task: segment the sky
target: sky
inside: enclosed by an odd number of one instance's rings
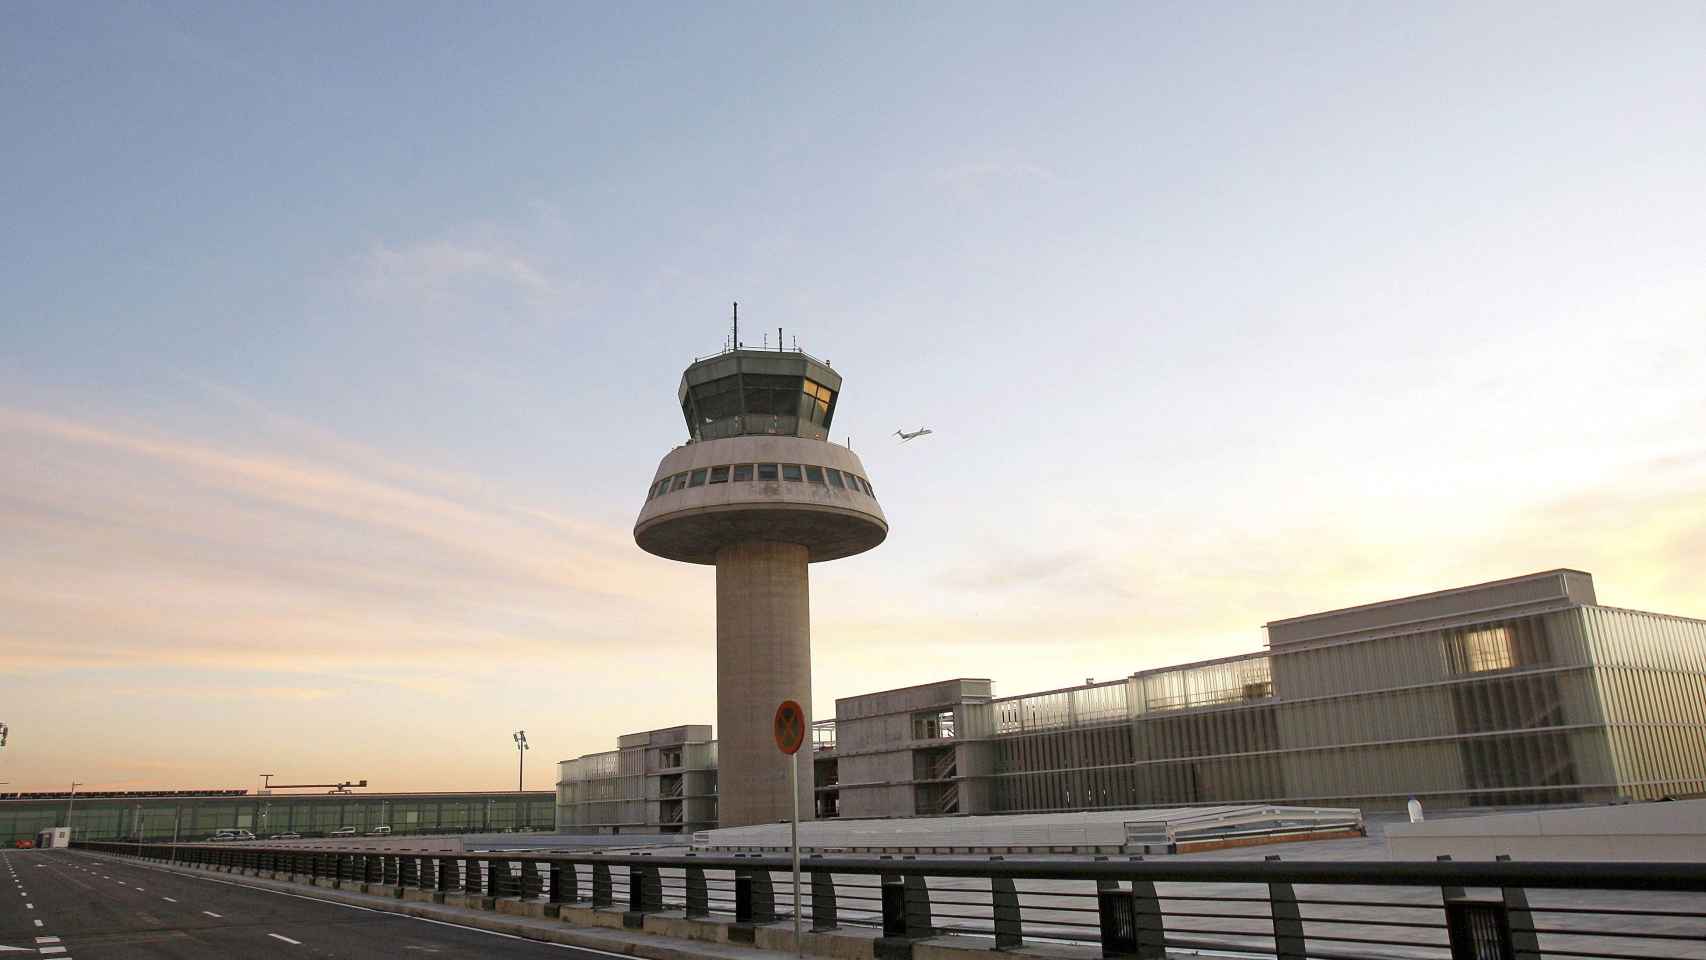
[[[846,377],[833,432],[862,456],[892,528],[878,550],[811,569],[815,701],[967,675],[1014,695],[1261,648],[1269,620],[1563,566],[1591,570],[1606,604],[1706,617],[1706,57],[1706,7],[1697,3],[1421,4],[250,4],[9,3],[0,39],[0,717],[13,732],[0,757],[3,789],[249,788],[265,771],[296,783],[365,778],[383,790],[502,789],[517,782],[512,730],[528,730],[527,787],[549,788],[556,761],[611,748],[618,733],[715,720],[713,573],[640,552],[630,532],[659,458],[686,438],[674,394],[683,367],[723,346],[730,302],[740,300],[744,338],[793,339]],[[922,426],[935,434],[901,446],[891,432]]]

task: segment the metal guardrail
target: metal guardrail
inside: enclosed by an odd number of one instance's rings
[[[1014,949],[1031,942],[1099,943],[1104,957],[1165,958],[1168,950],[1218,951],[1230,956],[1279,960],[1390,958],[1406,960],[1530,960],[1591,957],[1615,960],[1706,956],[1706,864],[1607,862],[1422,862],[1146,861],[1139,857],[1065,861],[960,857],[855,857],[817,855],[802,860],[802,918],[815,933],[851,926],[882,929],[878,950],[948,933],[992,939],[996,949]],[[786,919],[789,860],[779,856],[513,853],[437,853],[324,848],[281,848],[255,844],[180,845],[77,842],[81,849],[164,861],[593,908],[623,908],[626,926],[643,926],[646,913],[664,913],[761,925]]]

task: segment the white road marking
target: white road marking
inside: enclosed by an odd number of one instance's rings
[[[36,922],[36,926],[41,926],[41,922],[42,921],[38,920]]]
[[[173,898],[169,897],[162,897],[163,901],[174,903],[179,902]]]
[[[33,903],[25,903],[26,909],[34,910]]]
[[[144,891],[144,888],[140,887],[141,886],[136,886],[135,889],[139,891]]]
[[[204,910],[200,911],[207,915],[211,917],[218,918],[222,918],[222,915],[211,911]]]
[[[58,946],[52,947],[42,947],[38,949],[38,953],[44,955],[62,954],[67,952],[67,948]]]
[[[61,938],[54,936],[45,936],[35,938],[35,942],[39,944],[48,944],[59,943],[61,942]]]
[[[294,945],[301,945],[301,942],[275,933],[269,933],[268,936],[281,941]]]

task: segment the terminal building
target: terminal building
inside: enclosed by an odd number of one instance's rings
[[[1000,698],[986,679],[954,679],[837,700],[834,724],[817,724],[813,760],[817,816],[854,818],[1026,813],[1259,802],[1397,810],[1412,796],[1435,807],[1594,803],[1706,795],[1706,621],[1599,605],[1590,573],[1559,570],[1270,622],[1262,652],[1134,673],[1120,680]],[[705,829],[704,820],[662,821],[668,807],[648,795],[683,768],[651,767],[675,756],[628,746],[559,765],[558,816],[563,829],[588,832],[667,832]],[[716,750],[705,727],[703,733],[693,773],[699,784],[713,783]],[[602,789],[627,801],[598,807],[589,798]]]
[[[203,841],[220,829],[246,829],[261,837],[292,832],[305,837],[323,836],[347,827],[364,834],[383,824],[394,834],[463,834],[516,830],[549,830],[555,825],[553,795],[550,791],[441,793],[289,794],[251,792],[247,790],[182,790],[85,792],[0,793],[0,845],[11,846],[20,840],[33,840],[41,830],[70,823],[75,840]]]

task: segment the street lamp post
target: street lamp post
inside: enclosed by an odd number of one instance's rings
[[[68,830],[71,828],[72,814],[74,806],[76,789],[83,784],[80,782],[72,782],[71,787],[70,796],[68,802],[66,825]]]
[[[512,736],[518,751],[518,792],[523,791],[523,780],[525,753],[530,748],[527,741],[525,730],[518,730]]]

